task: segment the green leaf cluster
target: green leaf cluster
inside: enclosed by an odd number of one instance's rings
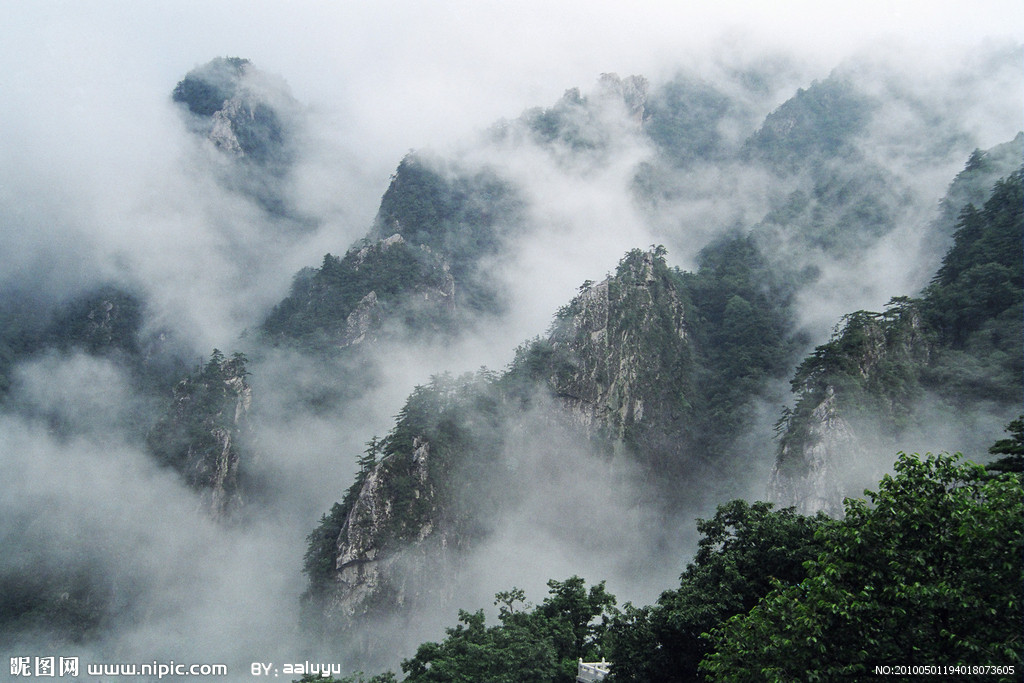
[[[821,529],[825,547],[807,567],[808,577],[795,586],[779,582],[766,598],[746,614],[736,616],[710,633],[716,647],[700,666],[709,681],[834,681],[871,675],[873,665],[888,663],[946,663],[1023,665],[1024,637],[1021,632],[1024,541],[1020,521],[1024,512],[1021,482],[1019,475],[990,476],[983,467],[962,461],[961,455],[920,456],[900,454],[893,476],[884,477],[877,492],[865,492],[870,501],[847,499],[845,520]]]
[[[487,627],[483,610],[471,613],[460,609],[458,626],[447,629],[445,641],[421,644],[413,658],[403,661],[402,666],[406,683],[571,683],[575,680],[578,658],[593,662],[604,655],[604,639],[609,622],[616,614],[614,597],[605,590],[603,582],[587,588],[584,579],[574,576],[564,581],[549,580],[549,596],[532,610],[525,600],[524,592],[515,588],[496,595],[495,605],[499,605],[499,625]]]
[[[319,269],[303,269],[294,278],[289,296],[276,305],[263,324],[262,329],[273,341],[287,340],[309,350],[326,350],[337,344],[345,328],[347,318],[371,291],[377,296],[376,313],[380,318],[396,316],[416,331],[444,329],[448,326],[445,307],[416,306],[412,302],[413,295],[420,290],[447,290],[448,273],[445,262],[432,252],[411,245],[407,242],[388,243],[378,242],[359,249],[351,249],[342,258],[326,253]]]
[[[696,522],[702,536],[695,558],[680,578],[680,588],[664,592],[655,605],[638,608],[627,604],[622,615],[613,622],[609,634],[609,658],[613,663],[611,680],[636,682],[655,681],[666,683],[698,680],[697,668],[700,661],[713,647],[706,633],[731,616],[746,613],[770,592],[776,581],[790,586],[805,578],[804,562],[814,558],[824,546],[816,532],[831,521],[822,515],[807,517],[796,514],[792,508],[773,510],[771,503],[735,500],[719,507],[713,518]]]

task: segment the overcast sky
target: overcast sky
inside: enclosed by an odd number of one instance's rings
[[[883,40],[910,51],[940,55],[989,38],[1024,39],[1024,4],[1014,0],[866,2],[772,1],[721,2],[493,1],[258,2],[247,1],[77,2],[7,2],[0,42],[0,84],[7,109],[52,105],[53,85],[71,100],[99,90],[107,96],[93,105],[116,108],[119,98],[162,97],[187,70],[217,55],[248,57],[266,71],[285,76],[300,102],[322,106],[343,121],[348,135],[379,150],[388,167],[409,148],[441,143],[528,107],[552,102],[568,86],[589,86],[601,72],[640,73],[655,78],[670,64],[702,64],[721,51],[759,53],[774,48],[817,59],[824,75],[842,59]]]

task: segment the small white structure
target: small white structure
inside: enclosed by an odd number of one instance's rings
[[[583,662],[581,657],[578,661],[577,683],[595,683],[603,680],[609,673],[610,664],[603,659],[599,662]]]

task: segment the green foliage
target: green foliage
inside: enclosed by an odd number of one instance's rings
[[[110,626],[116,611],[113,582],[97,568],[86,565],[50,567],[37,564],[30,567],[23,567],[12,571],[10,567],[0,574],[0,647],[11,648],[16,638],[29,636],[49,643],[76,644],[87,642]]]
[[[1024,472],[1024,416],[1020,416],[1007,425],[1006,430],[1011,436],[1008,438],[999,440],[989,448],[989,453],[995,455],[1005,456],[987,465],[988,470],[994,472]]]
[[[234,96],[238,87],[238,83],[246,68],[250,66],[249,60],[238,58],[216,58],[210,62],[189,72],[184,79],[177,84],[172,93],[173,101],[186,104],[191,112],[203,116],[211,116],[222,108],[224,102]]]
[[[940,203],[940,215],[936,223],[939,233],[945,236],[952,236],[964,207],[969,205],[982,206],[989,197],[992,187],[999,179],[1004,178],[1019,168],[1024,157],[1024,132],[1020,132],[1012,140],[984,151],[976,149],[971,155],[965,167],[954,179]]]
[[[137,336],[142,324],[142,302],[130,293],[109,284],[61,305],[55,312],[46,334],[46,343],[62,350],[80,348],[92,354],[114,354],[119,352],[131,356],[139,353]]]
[[[222,454],[223,434],[237,436],[236,409],[241,394],[246,388],[244,381],[248,373],[246,356],[238,351],[228,358],[215,348],[208,361],[179,382],[175,388],[172,403],[147,436],[148,448],[158,461],[181,472],[192,487],[201,488],[208,486],[218,474],[216,464]],[[236,439],[232,438],[233,448],[237,448]]]
[[[343,342],[347,318],[371,292],[377,297],[372,314],[379,320],[393,316],[420,332],[443,329],[449,325],[447,308],[440,305],[433,307],[417,306],[412,303],[413,295],[421,291],[445,291],[449,288],[446,264],[433,253],[413,246],[407,242],[387,243],[380,242],[360,249],[350,250],[342,259],[327,253],[319,269],[306,269],[296,274],[289,296],[275,307],[263,324],[263,331],[273,340],[288,340],[310,350],[326,350]]]
[[[575,298],[558,311],[547,339],[537,339],[519,348],[503,381],[522,403],[538,383],[544,383],[553,394],[590,401],[605,421],[606,436],[620,440],[667,485],[672,501],[686,495],[685,483],[728,471],[736,463],[726,463],[723,456],[733,452],[731,440],[749,420],[752,402],[771,380],[786,376],[802,339],[793,333],[792,300],[800,275],[782,276],[767,262],[753,236],[734,236],[717,242],[702,252],[698,273],[683,273],[666,265],[664,247],[630,251],[620,262],[613,277],[600,284],[586,283]]]
[[[662,594],[656,605],[638,608],[627,605],[622,616],[613,623],[609,634],[612,674],[608,681],[658,681],[664,683],[698,680],[697,665],[711,649],[706,633],[729,617],[747,612],[771,591],[773,583],[796,584],[805,577],[804,562],[814,558],[823,547],[822,538],[816,532],[831,522],[824,516],[802,517],[791,508],[774,511],[770,503],[735,500],[720,507],[711,520],[698,520],[697,527],[702,535],[695,559],[681,576],[680,587]]]
[[[499,251],[510,230],[517,224],[523,204],[511,185],[487,169],[470,173],[447,167],[441,162],[410,153],[402,160],[381,200],[373,231],[379,239],[398,233],[411,245],[424,245],[450,263],[460,303],[471,310],[488,312],[499,310],[498,293],[483,273],[478,272],[478,261]]]
[[[834,256],[853,255],[896,227],[896,219],[906,202],[906,197],[899,193],[891,173],[881,166],[861,160],[847,160],[843,164],[811,163],[805,183],[769,211],[754,231],[772,238],[780,233],[808,250],[821,251]]]
[[[552,108],[533,108],[524,112],[521,118],[535,142],[542,145],[562,145],[576,153],[603,148],[609,143],[607,130],[603,130],[597,119],[597,112],[586,97],[582,95],[578,88],[572,88],[564,92],[562,97]]]
[[[414,657],[401,663],[408,683],[448,682],[453,683],[569,683],[575,680],[578,659],[592,660],[602,655],[603,641],[608,624],[615,614],[615,598],[605,590],[603,582],[587,588],[583,579],[574,576],[564,581],[548,581],[549,595],[542,604],[531,610],[523,602],[524,594],[519,588],[497,594],[495,604],[499,606],[499,625],[487,627],[483,610],[474,613],[459,610],[459,624],[446,630],[447,636],[441,643],[428,642],[420,646]]]
[[[976,333],[991,334],[986,328],[986,322],[997,320],[1004,325],[1016,325],[1006,331],[1007,336],[1017,340],[1024,297],[1024,266],[1020,257],[1024,227],[1024,183],[1021,170],[996,184],[981,211],[970,204],[961,212],[954,238],[954,243],[944,258],[941,266],[925,294],[925,313],[947,344],[955,348],[965,348]]]
[[[794,333],[793,295],[805,276],[784,272],[768,263],[755,237],[749,235],[726,237],[708,246],[701,252],[698,272],[683,276],[693,302],[694,312],[689,322],[700,359],[696,366],[697,400],[691,402],[697,407],[690,428],[695,434],[695,448],[718,456],[727,450],[729,435],[740,433],[750,417],[750,404],[763,390],[769,380],[784,377],[791,367],[797,350],[804,342],[803,337]]]
[[[736,616],[710,633],[716,648],[700,665],[706,677],[716,681],[831,681],[871,675],[870,666],[881,663],[937,663],[1022,665],[1024,638],[1021,634],[1022,606],[1020,590],[1024,576],[1021,518],[1024,511],[1020,476],[989,476],[981,466],[961,461],[961,456],[899,456],[894,473],[880,481],[878,492],[866,492],[870,501],[847,499],[845,520],[823,529],[825,548],[807,567],[808,577],[795,587],[778,583],[772,593],[747,614]]]
[[[144,304],[136,295],[115,285],[105,284],[56,304],[35,300],[31,293],[7,291],[0,309],[0,395],[4,394],[11,383],[10,370],[15,362],[47,349],[55,349],[65,352],[75,350],[118,360],[140,375],[149,375],[154,382],[159,381],[158,359],[147,358],[140,345],[139,334],[143,324]]]
[[[858,311],[844,316],[829,342],[818,347],[798,368],[791,382],[794,390],[803,392],[797,408],[799,412],[818,401],[827,386],[833,388],[844,408],[851,410],[865,409],[875,411],[883,404],[894,408],[907,407],[918,392],[921,369],[928,356],[930,338],[922,332],[918,302],[905,297],[891,299],[884,313]]]
[[[335,568],[337,542],[347,516],[347,511],[351,509],[351,503],[347,506],[343,504],[334,503],[329,512],[321,516],[319,524],[306,538],[307,548],[303,558],[303,572],[308,578],[308,587],[303,599],[307,600],[321,596],[329,584]]]
[[[796,95],[767,116],[762,127],[747,143],[747,154],[766,160],[781,171],[792,171],[816,158],[837,156],[847,149],[852,138],[863,129],[869,119],[874,105],[865,96],[855,90],[851,84],[834,76],[822,81],[816,81],[807,89],[799,89]]]
[[[297,679],[292,683],[398,683],[393,673],[389,672],[376,675],[368,678],[361,672],[357,672],[337,679],[333,676],[323,676],[319,674],[306,674],[301,679]]]
[[[729,99],[708,83],[690,80],[683,76],[678,76],[650,94],[645,106],[644,130],[662,153],[675,165],[686,166],[698,160],[710,160],[722,152],[723,140],[718,126],[730,107]]]
[[[980,400],[1006,406],[1020,403],[1024,360],[1020,352],[1020,340],[1024,335],[1024,266],[1020,258],[1024,228],[1024,188],[1021,171],[996,184],[982,211],[969,206],[962,211],[953,243],[933,281],[920,298],[896,297],[882,313],[859,311],[844,317],[830,341],[819,347],[799,367],[791,383],[798,396],[795,408],[785,416],[780,448],[794,456],[802,450],[812,412],[830,392],[834,392],[837,407],[844,416],[868,414],[881,419],[888,432],[897,433],[915,420],[915,400],[927,391],[943,399],[959,414]]]

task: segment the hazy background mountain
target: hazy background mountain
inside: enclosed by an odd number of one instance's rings
[[[178,3],[162,10],[46,3],[13,12],[3,44],[0,167],[0,455],[3,459],[2,643],[13,655],[60,648],[96,659],[226,661],[243,671],[250,661],[343,657],[342,647],[314,643],[299,627],[306,537],[366,469],[367,442],[390,434],[415,388],[446,372],[503,371],[536,342],[571,338],[574,312],[631,251],[655,249],[667,293],[677,288],[701,371],[685,376],[712,411],[695,416],[691,450],[745,456],[743,475],[726,483],[723,494],[763,498],[776,455],[772,434],[793,370],[847,312],[883,309],[890,297],[922,292],[952,244],[961,204],[983,204],[993,183],[1020,163],[1019,144],[992,150],[989,171],[972,154],[1013,140],[1021,127],[1020,10],[1012,3],[983,3],[969,10],[908,5],[901,17],[881,5],[833,8],[733,6],[700,15],[653,5],[596,11],[589,5],[474,6],[264,7]],[[620,598],[647,602],[674,582],[693,550],[692,517],[707,514],[715,496],[671,507],[671,533],[649,533],[667,517],[636,502],[652,497],[643,471],[626,460],[589,470],[605,448],[548,419],[545,398],[518,388],[529,409],[501,435],[502,480],[530,483],[480,530],[461,599],[481,605],[513,584],[542,595],[546,579],[577,573],[608,584]],[[601,367],[580,362],[567,375],[541,363],[532,369],[558,393],[598,391]],[[437,635],[452,615],[427,604],[402,646]],[[227,522],[210,518],[210,481],[232,501]],[[752,371],[733,384],[715,383],[736,351]],[[484,374],[460,390],[484,402],[495,378]],[[466,427],[478,449],[492,436],[486,423]],[[175,438],[153,437],[156,424]]]

